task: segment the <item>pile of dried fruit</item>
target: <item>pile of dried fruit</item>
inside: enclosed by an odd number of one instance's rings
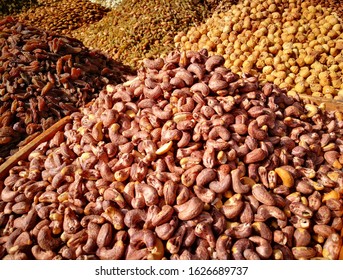
[[[303,93],[321,97],[343,99],[343,82],[342,78],[343,64],[343,34],[342,19],[333,12],[333,8],[325,8],[321,6],[311,6],[310,1],[290,0],[245,0],[233,6],[227,12],[217,13],[200,26],[190,28],[187,33],[181,32],[174,39],[177,46],[184,50],[200,50],[205,47],[212,54],[222,54],[226,60],[225,65],[235,73],[250,73],[255,74],[260,73],[260,82],[272,82],[280,87],[290,90],[290,94]]]
[[[34,6],[26,11],[13,15],[17,19],[23,21],[32,26],[52,32],[53,31],[63,35],[69,34],[73,30],[78,28],[99,21],[110,10],[101,6],[101,5],[92,3],[87,0],[39,0],[39,6]]]
[[[225,59],[221,56],[207,57],[207,51],[181,53],[173,51],[165,59],[145,60],[143,67],[135,78],[116,86],[108,85],[90,107],[72,114],[72,122],[68,124],[49,141],[42,144],[17,166],[12,168],[8,177],[1,183],[0,222],[0,257],[6,259],[287,259],[338,259],[342,245],[341,237],[343,208],[342,200],[343,186],[343,115],[337,112],[327,113],[323,109],[291,97],[270,82],[260,87],[256,77],[236,75],[223,66]]]
[[[0,18],[4,16],[13,14],[21,12],[26,10],[32,7],[34,7],[38,5],[38,1],[39,2],[43,0],[20,0],[12,1],[4,0],[0,0]]]
[[[124,0],[104,17],[102,20],[92,25],[86,26],[72,32],[72,35],[83,42],[88,48],[99,49],[107,53],[113,58],[131,66],[136,67],[140,64],[139,62],[145,57],[157,57],[166,53],[174,49],[173,38],[177,33],[203,21],[207,17],[209,12],[205,5],[198,0],[178,0],[174,1],[154,0],[142,1],[128,0]]]
[[[13,18],[8,17],[0,21],[0,47],[1,51],[0,56],[0,157],[6,157],[14,146],[28,135],[35,136],[65,115],[75,111],[98,95],[99,90],[106,84],[110,82],[117,83],[122,82],[125,68],[97,52],[90,52],[79,40],[55,35],[32,28],[27,27],[21,23],[16,22]]]

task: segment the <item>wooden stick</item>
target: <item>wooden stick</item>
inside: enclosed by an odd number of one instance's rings
[[[69,122],[70,122],[70,118],[71,117],[67,116],[57,122],[49,128],[43,132],[27,144],[20,149],[13,155],[4,162],[0,167],[0,180],[2,180],[7,176],[10,169],[18,163],[18,161],[22,160],[27,158],[30,153],[40,144],[44,142],[49,140]]]

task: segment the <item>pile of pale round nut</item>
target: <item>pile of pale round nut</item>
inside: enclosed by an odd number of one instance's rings
[[[288,90],[290,95],[295,94],[305,94],[339,100],[343,100],[343,82],[342,78],[343,64],[343,44],[342,19],[333,7],[324,7],[315,3],[321,1],[299,0],[244,0],[233,6],[228,10],[216,13],[203,24],[195,27],[191,27],[187,32],[180,32],[174,39],[176,46],[182,50],[193,50],[197,51],[206,48],[210,54],[219,54],[225,57],[225,66],[237,74],[247,73],[258,75],[261,83],[270,82]]]
[[[72,114],[70,122],[49,141],[41,144],[24,160],[10,170],[9,174],[0,185],[0,259],[203,259],[249,259],[337,259],[342,257],[342,224],[343,205],[341,196],[343,191],[343,115],[338,112],[326,112],[325,108],[303,103],[298,96],[290,97],[276,85],[268,82],[261,87],[256,76],[235,74],[224,66],[225,60],[221,55],[208,56],[206,49],[199,52],[170,52],[165,59],[144,60],[144,66],[133,79],[118,85],[107,85],[92,105]]]
[[[20,141],[24,141],[19,146],[26,144],[61,118],[76,111],[96,97],[103,86],[109,83],[119,83],[124,81],[125,68],[99,52],[90,51],[78,40],[29,27],[17,21],[10,16],[0,20],[0,46],[1,50],[0,57],[0,160],[7,157]]]

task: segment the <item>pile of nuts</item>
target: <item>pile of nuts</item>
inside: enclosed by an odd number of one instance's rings
[[[0,20],[0,47],[1,51],[0,56],[0,157],[7,157],[11,149],[15,147],[19,142],[29,135],[31,136],[23,144],[32,139],[43,130],[49,128],[53,123],[75,111],[98,95],[103,86],[109,83],[121,83],[124,79],[123,74],[126,69],[98,52],[90,52],[79,40],[56,35],[28,27],[10,17]]]
[[[142,1],[130,0],[123,0],[101,20],[94,24],[80,28],[72,32],[72,36],[82,41],[85,45],[91,49],[98,49],[103,51],[110,55],[111,57],[135,68],[139,67],[142,59],[146,57],[152,58],[162,56],[174,48],[173,38],[177,33],[203,21],[209,16],[209,12],[205,5],[199,0],[177,0],[173,1],[155,0]]]
[[[342,18],[343,14],[343,4],[341,0],[309,0],[312,6],[313,5],[321,5],[325,7],[329,7]]]
[[[259,74],[259,79],[262,83],[271,82],[282,88],[289,90],[289,94],[307,94],[319,97],[343,100],[343,82],[342,78],[343,64],[343,30],[342,19],[330,8],[325,8],[319,5],[312,7],[309,0],[302,1],[298,0],[243,0],[226,12],[216,13],[203,24],[199,26],[190,28],[188,32],[180,32],[174,39],[176,46],[183,50],[200,50],[205,47],[212,54],[219,54],[225,57],[225,66],[229,68],[236,74],[249,73],[255,75]]]
[[[79,28],[98,21],[106,15],[109,10],[101,5],[93,3],[87,0],[40,0],[38,6],[34,6],[26,11],[13,15],[17,19],[24,22],[29,25],[52,32],[57,32],[58,34],[69,35],[72,30]]]
[[[343,113],[325,111],[323,107],[303,103],[297,96],[291,97],[273,83],[267,83],[261,87],[256,76],[234,74],[223,66],[226,60],[220,55],[209,56],[206,49],[199,52],[170,52],[165,59],[144,60],[144,66],[135,77],[120,85],[107,85],[91,106],[71,115],[72,120],[49,141],[41,144],[24,160],[19,162],[0,185],[0,258],[8,259],[236,259],[338,259],[342,253],[343,177]]]

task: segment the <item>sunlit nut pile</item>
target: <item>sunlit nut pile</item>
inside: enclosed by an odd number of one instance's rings
[[[343,48],[342,19],[338,17],[332,8],[326,8],[319,6],[310,6],[309,1],[285,0],[245,0],[233,6],[226,13],[217,13],[200,26],[190,28],[188,32],[180,32],[174,39],[177,46],[184,50],[198,50],[205,48],[209,50],[210,54],[222,54],[226,60],[225,65],[235,73],[243,73],[260,74],[259,78],[261,82],[272,82],[282,88],[288,89],[290,94],[299,93],[328,98],[343,99],[343,82],[342,78],[343,64]]]
[[[335,13],[337,13],[341,18],[343,15],[343,5],[342,1],[338,0],[310,0],[309,2],[313,5],[321,5],[325,7],[331,7]]]
[[[233,4],[236,4],[240,1],[236,0],[207,0],[206,2],[208,7],[211,11],[216,12],[226,11],[230,9]]]
[[[76,111],[78,107],[82,106],[98,95],[99,90],[106,84],[110,82],[118,83],[123,81],[124,68],[99,53],[88,51],[80,41],[62,36],[53,35],[49,33],[30,28],[18,23],[11,16],[0,21],[0,46],[1,50],[0,57],[0,157],[7,157],[11,149],[28,135],[32,138],[50,126],[62,117]]]
[[[0,0],[0,18],[4,16],[20,12],[35,6],[39,3],[37,2],[42,0],[18,0],[14,1]]]
[[[39,6],[35,6],[24,12],[15,15],[15,18],[24,21],[29,25],[49,31],[59,32],[57,34],[70,34],[71,30],[99,21],[110,10],[100,5],[92,3],[87,0],[50,0],[46,1],[40,1]]]
[[[133,67],[138,67],[141,60],[145,57],[157,57],[165,54],[174,48],[173,38],[179,31],[186,30],[191,26],[198,24],[207,18],[208,12],[205,5],[198,0],[178,0],[174,1],[150,0],[146,1],[124,0],[110,12],[100,21],[92,25],[86,26],[72,32],[72,35],[83,42],[86,46],[92,49],[99,49],[107,53],[113,58]]]
[[[10,170],[9,174],[1,184],[0,223],[0,256],[4,259],[260,259],[338,259],[342,245],[343,142],[342,138],[343,126],[342,113],[329,112],[291,97],[270,82],[260,87],[256,77],[236,75],[225,68],[223,56],[207,56],[207,50],[199,52],[171,52],[165,59],[145,60],[144,66],[133,79],[117,86],[107,85],[91,106],[71,115],[72,120],[48,142],[40,144],[28,157]]]
[[[122,2],[122,0],[90,0],[90,2],[102,5],[104,7],[112,9],[118,5],[118,4]]]

